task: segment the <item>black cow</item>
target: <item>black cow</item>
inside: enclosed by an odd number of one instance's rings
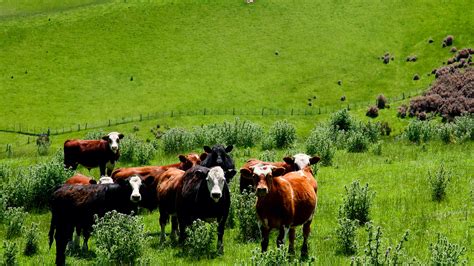
[[[229,184],[236,173],[235,165],[233,160],[228,153],[232,152],[233,146],[231,145],[225,147],[221,145],[215,145],[211,148],[208,146],[204,146],[204,150],[207,154],[200,164],[202,166],[209,168],[216,166],[220,166],[224,171],[226,180]],[[200,157],[203,158],[203,156]]]
[[[176,208],[180,234],[180,241],[182,244],[186,236],[185,231],[186,227],[190,225],[197,219],[206,220],[209,218],[216,218],[218,223],[218,239],[217,248],[220,253],[223,253],[223,240],[224,230],[230,207],[230,193],[225,178],[223,169],[217,166],[212,168],[208,168],[200,166],[195,166],[184,173],[182,186],[176,197]]]
[[[137,204],[142,198],[141,193],[146,187],[147,184],[153,181],[151,177],[142,183],[141,178],[137,176],[133,176],[125,180],[119,180],[117,184],[70,185],[66,184],[57,189],[53,194],[50,202],[52,215],[49,233],[49,244],[50,248],[53,241],[53,236],[56,241],[56,265],[65,265],[65,251],[67,243],[72,240],[74,228],[83,233],[84,239],[84,244],[83,248],[87,251],[87,242],[91,232],[94,221],[94,215],[102,216],[109,211],[116,210],[119,212],[128,214],[137,209]]]

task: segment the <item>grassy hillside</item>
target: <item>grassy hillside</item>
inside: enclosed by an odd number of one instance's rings
[[[406,1],[402,2],[372,1],[361,2],[319,1],[258,1],[250,6],[241,1],[124,1],[51,1],[40,4],[30,4],[36,1],[1,2],[0,9],[5,10],[0,20],[0,82],[1,128],[21,123],[30,127],[61,127],[150,112],[210,108],[307,108],[308,98],[316,96],[313,107],[340,105],[340,96],[345,95],[348,103],[371,100],[381,92],[393,96],[423,88],[432,80],[425,75],[449,56],[448,49],[441,49],[441,39],[449,33],[455,36],[455,46],[461,47],[473,45],[472,25],[474,21],[468,0],[443,5],[436,1]],[[385,66],[379,58],[387,51],[394,55],[396,60]],[[416,63],[405,63],[405,57],[415,53],[419,59]],[[421,75],[421,81],[411,81],[415,72]],[[431,37],[435,40],[432,45],[426,41]],[[342,80],[342,86],[337,85],[337,80]]]

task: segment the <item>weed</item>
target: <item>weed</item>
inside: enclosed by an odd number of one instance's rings
[[[17,259],[18,249],[17,244],[14,242],[7,241],[3,241],[3,265],[10,266],[18,265]]]
[[[348,219],[344,217],[338,219],[338,226],[336,229],[336,234],[338,246],[339,251],[343,254],[347,255],[351,255],[357,253],[357,242],[356,238],[357,230],[357,221]]]
[[[442,163],[440,167],[438,170],[435,174],[428,172],[428,181],[431,187],[431,192],[432,200],[437,201],[441,201],[445,198],[446,194],[446,188],[448,184],[450,181],[450,171],[446,170],[443,164]]]
[[[284,148],[292,146],[295,143],[296,139],[296,130],[293,124],[288,123],[286,120],[282,120],[284,121],[276,121],[270,129],[268,135],[268,137],[272,139],[274,142],[276,148]]]
[[[329,127],[316,127],[310,134],[310,135],[306,141],[305,146],[306,144],[306,153],[311,154],[318,155],[321,159],[320,164],[326,166],[332,165],[332,163],[336,148],[333,142],[331,137],[332,131]]]
[[[466,252],[466,248],[457,244],[450,243],[447,238],[448,237],[438,234],[436,243],[430,245],[429,249],[431,254],[430,261],[431,265],[462,265],[467,264],[466,260],[461,258]]]
[[[353,181],[349,187],[345,186],[346,194],[343,200],[343,203],[339,210],[339,218],[346,218],[352,220],[358,220],[359,224],[362,225],[369,221],[370,221],[370,207],[375,194],[375,192],[370,191],[368,184],[362,187],[360,186],[359,181]]]
[[[5,213],[5,222],[7,227],[6,230],[6,239],[12,239],[22,235],[23,231],[23,224],[28,213],[24,212],[24,211],[22,207],[8,207]]]
[[[210,258],[215,257],[217,253],[214,248],[214,244],[217,232],[217,227],[218,227],[216,222],[211,223],[207,223],[198,219],[199,220],[194,221],[192,225],[186,228],[187,237],[185,241],[183,250],[185,255],[189,257],[198,259],[205,258]]]
[[[39,248],[39,230],[38,228],[39,224],[37,223],[31,223],[31,227],[30,228],[26,230],[25,238],[26,240],[25,247],[23,253],[24,255],[29,256],[35,255],[38,252]]]

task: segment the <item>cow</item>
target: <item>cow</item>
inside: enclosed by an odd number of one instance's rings
[[[120,158],[119,143],[124,136],[123,134],[116,132],[111,132],[105,136],[100,140],[66,140],[64,144],[64,164],[65,168],[69,168],[75,170],[79,164],[90,170],[91,168],[99,167],[101,176],[105,175],[110,176],[114,168],[116,161]]]
[[[217,248],[218,252],[222,254],[224,250],[223,241],[224,230],[230,207],[230,195],[229,188],[226,181],[224,170],[219,166],[209,168],[201,166],[195,166],[184,173],[182,184],[177,192],[176,199],[176,208],[180,235],[179,242],[183,243],[186,237],[186,233],[185,229],[193,223],[196,219],[207,220],[210,218],[216,218],[218,225],[217,233],[218,235]]]
[[[136,210],[138,202],[140,202],[142,191],[147,189],[147,185],[151,183],[151,178],[143,182],[139,176],[133,176],[125,180],[120,180],[115,184],[70,185],[66,184],[54,191],[50,202],[51,212],[52,214],[49,233],[49,246],[51,247],[54,238],[56,242],[56,265],[65,265],[65,251],[67,243],[72,240],[74,228],[82,230],[84,238],[84,244],[83,249],[87,251],[87,242],[91,232],[94,221],[94,215],[101,217],[107,212],[114,210],[119,212],[128,214]]]
[[[93,179],[84,175],[80,174],[76,174],[65,181],[65,184],[74,185],[82,185],[97,184],[97,182]]]
[[[179,155],[178,157],[180,161],[179,163],[161,166],[148,166],[140,167],[124,168],[120,168],[114,171],[111,176],[114,181],[127,178],[133,175],[139,175],[143,180],[149,177],[153,177],[153,182],[150,187],[151,187],[143,197],[143,199],[140,203],[140,206],[149,209],[150,211],[156,209],[158,205],[157,189],[161,182],[161,175],[169,169],[175,169],[186,170],[201,162],[201,158],[205,158],[206,154],[199,155],[195,153],[191,153],[187,155]]]
[[[251,159],[246,162],[241,168],[241,170],[245,168],[249,170],[254,166],[260,164],[271,165],[277,167],[281,167],[285,169],[284,174],[295,171],[298,171],[303,169],[307,166],[315,164],[321,159],[316,156],[312,157],[306,154],[302,153],[298,153],[291,157],[284,157],[282,162],[266,162],[259,160],[255,159]],[[254,188],[256,185],[251,177],[252,176],[243,176],[241,175],[250,172],[248,171],[241,172],[240,183],[240,191],[241,193],[250,186]]]
[[[314,180],[309,166],[299,171],[288,173],[282,176],[286,169],[280,167],[276,167],[271,165],[259,164],[254,166],[251,170],[244,168],[240,170],[245,178],[249,176],[255,179],[257,184],[256,189],[257,198],[256,209],[258,218],[261,224],[260,228],[262,236],[261,248],[262,252],[266,252],[268,247],[269,238],[269,234],[272,229],[278,229],[277,246],[282,245],[285,236],[289,231],[289,253],[294,255],[295,226],[303,225],[303,244],[301,250],[301,256],[305,258],[308,254],[308,239],[310,232],[310,228],[317,204],[317,184],[310,181],[309,178]]]
[[[220,166],[224,170],[226,179],[229,184],[236,173],[236,171],[233,159],[227,154],[232,151],[233,147],[232,145],[225,147],[221,145],[215,145],[211,148],[208,146],[203,146],[204,150],[207,155],[201,162],[200,165],[209,168],[216,166]]]

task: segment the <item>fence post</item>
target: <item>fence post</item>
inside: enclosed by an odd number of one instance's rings
[[[206,108],[204,108],[203,111],[203,115],[206,115]]]
[[[261,113],[262,116],[264,116],[264,108],[262,108]]]
[[[171,113],[171,117],[173,117],[174,111],[172,109]]]
[[[402,99],[405,99],[405,93],[402,93]]]
[[[88,124],[86,122],[85,126],[85,130],[87,130]]]
[[[111,125],[111,120],[109,118],[108,123],[109,128]]]
[[[233,108],[233,110],[232,114],[235,115],[235,108]]]

